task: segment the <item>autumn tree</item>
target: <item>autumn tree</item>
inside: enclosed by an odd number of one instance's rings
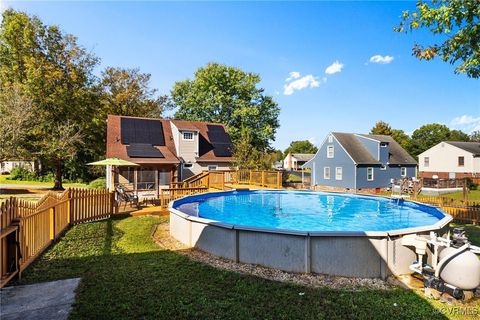
[[[400,25],[394,29],[399,32],[412,32],[416,30],[426,29],[438,37],[437,43],[427,44],[423,44],[415,43],[412,50],[413,55],[420,59],[430,60],[437,57],[451,64],[456,64],[455,73],[465,73],[468,77],[475,78],[480,77],[480,5],[478,0],[435,0],[429,1],[421,0],[416,3],[416,10],[412,11],[404,11]]]
[[[408,150],[410,141],[410,138],[403,130],[399,129],[392,129],[392,127],[387,122],[383,121],[378,121],[371,130],[369,134],[388,135],[390,136],[405,149]]]
[[[168,100],[167,96],[159,96],[156,89],[151,88],[150,84],[151,76],[149,73],[142,73],[138,68],[130,69],[108,67],[102,73],[101,83],[102,93],[101,103],[102,105],[102,111],[106,114],[129,116],[138,116],[158,118],[161,116],[167,104]]]
[[[193,80],[187,80],[176,82],[171,92],[171,98],[178,108],[174,118],[181,119],[224,123],[235,144],[243,143],[242,137],[247,130],[252,145],[257,151],[264,152],[268,148],[270,143],[274,138],[279,122],[278,118],[280,110],[277,104],[272,97],[264,94],[264,89],[258,87],[260,76],[256,74],[243,71],[237,68],[215,63],[210,63],[196,71]]]
[[[378,121],[372,129],[371,128],[370,134],[381,135],[391,135],[392,133],[392,129],[390,125],[386,122],[382,121]]]

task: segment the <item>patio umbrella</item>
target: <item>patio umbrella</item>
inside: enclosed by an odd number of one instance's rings
[[[126,166],[139,166],[138,164],[125,160],[117,158],[108,158],[106,159],[90,163],[87,164],[89,165],[93,165],[106,166],[107,168],[107,174],[109,171],[109,165],[112,169],[113,167]],[[113,175],[112,175],[110,179],[106,181],[110,181],[109,185],[106,187],[110,190],[114,190]],[[111,172],[113,173],[113,169]]]
[[[138,164],[125,160],[117,158],[108,158],[106,159],[90,163],[87,164],[90,165],[100,165],[109,166],[107,165],[114,166],[139,166]]]

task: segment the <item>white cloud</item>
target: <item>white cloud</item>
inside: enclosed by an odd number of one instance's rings
[[[289,73],[289,77],[284,80],[287,82],[288,82],[292,80],[300,78],[300,73],[295,71],[294,71]]]
[[[344,66],[344,65],[337,60],[337,61],[334,62],[329,66],[325,69],[325,73],[330,75],[341,72]]]
[[[312,88],[319,87],[321,83],[326,83],[326,78],[319,79],[311,74],[301,77],[300,72],[291,72],[289,77],[286,80],[287,83],[284,86],[284,95],[292,95],[296,91],[308,88]]]
[[[461,116],[453,118],[450,124],[453,128],[461,130],[467,133],[471,133],[471,132],[480,130],[480,116],[464,115]]]
[[[370,57],[369,61],[372,63],[383,64],[387,64],[391,63],[394,59],[394,57],[393,56],[385,55],[386,56],[379,55],[375,55],[371,57]]]

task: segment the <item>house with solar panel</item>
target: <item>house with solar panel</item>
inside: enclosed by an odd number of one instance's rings
[[[140,191],[155,191],[168,186],[173,182],[181,181],[201,172],[209,170],[230,170],[233,161],[232,152],[232,142],[223,124],[203,122],[178,120],[144,118],[109,115],[107,122],[107,139],[106,158],[116,157],[139,165],[135,167],[119,167],[115,169],[113,180],[116,185],[120,184],[131,190]]]
[[[330,132],[325,139],[314,157],[302,166],[311,169],[311,182],[312,186],[326,189],[342,191],[349,190],[367,190],[371,191],[391,186],[391,179],[410,178],[416,177],[417,163],[391,136],[364,134]]]

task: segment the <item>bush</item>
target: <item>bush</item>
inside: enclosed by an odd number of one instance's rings
[[[9,180],[30,181],[35,181],[39,178],[38,177],[35,173],[23,167],[16,167],[11,170],[11,172],[9,178]]]
[[[92,189],[106,189],[106,178],[102,177],[100,178],[98,178],[90,182],[88,186]]]

